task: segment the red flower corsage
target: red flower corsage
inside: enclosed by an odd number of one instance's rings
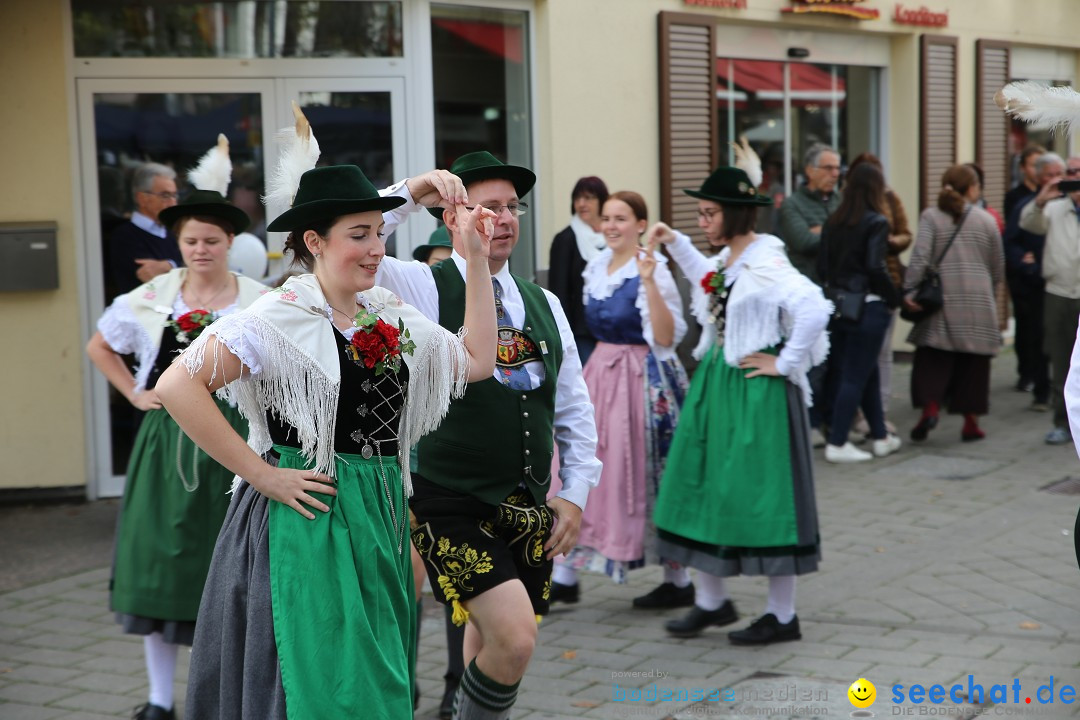
[[[724,277],[723,273],[715,271],[710,271],[701,279],[701,286],[706,294],[718,294],[722,292],[724,288]]]
[[[204,328],[210,325],[216,318],[216,314],[211,311],[203,309],[196,309],[183,314],[174,320],[170,319],[166,324],[174,330],[177,340],[182,344],[187,344],[199,337]]]
[[[353,334],[349,348],[351,359],[355,362],[375,371],[376,376],[389,372],[399,372],[402,354],[413,354],[416,344],[410,338],[409,330],[405,328],[401,320],[396,328],[369,311],[363,310],[354,317],[354,325],[357,329]]]

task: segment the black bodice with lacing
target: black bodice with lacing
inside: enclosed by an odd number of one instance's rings
[[[334,452],[363,455],[368,458],[372,455],[395,456],[398,452],[398,426],[407,388],[409,374],[406,363],[402,361],[396,374],[392,372],[376,375],[375,371],[353,361],[348,352],[350,343],[335,329],[334,333],[341,372],[341,382],[335,427]],[[272,441],[276,444],[294,447],[298,445],[295,430],[267,410],[268,427]]]

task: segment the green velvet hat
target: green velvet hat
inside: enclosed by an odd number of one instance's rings
[[[394,196],[383,197],[356,165],[338,165],[312,169],[303,174],[291,208],[277,218],[267,226],[267,230],[287,232],[300,229],[312,224],[350,214],[373,211],[384,212],[398,207],[406,202],[405,198]]]
[[[683,192],[692,197],[712,201],[722,205],[741,205],[770,206],[774,203],[770,197],[759,194],[744,170],[735,167],[724,166],[716,169],[704,182],[699,190],[684,189]]]
[[[528,168],[504,164],[487,151],[479,151],[461,155],[448,170],[459,177],[466,188],[474,182],[491,179],[505,179],[512,183],[520,199],[532,189],[536,181],[536,175]],[[443,207],[429,208],[429,213],[438,219],[442,219]]]
[[[185,217],[207,216],[224,219],[233,226],[234,234],[242,233],[250,224],[250,219],[246,213],[228,202],[219,192],[211,190],[194,190],[180,203],[159,212],[159,219],[162,225],[171,229],[177,221]]]
[[[438,247],[447,247],[452,248],[452,243],[448,229],[445,225],[432,232],[426,244],[421,245],[414,249],[413,254],[414,259],[422,262],[426,262],[432,249]]]

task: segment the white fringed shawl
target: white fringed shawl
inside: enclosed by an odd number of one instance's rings
[[[341,378],[335,331],[325,314],[326,300],[314,275],[304,275],[290,279],[281,287],[271,291],[246,310],[212,324],[179,358],[192,376],[204,365],[207,340],[225,329],[219,323],[242,324],[245,334],[254,336],[260,348],[261,367],[254,376],[229,380],[218,393],[235,402],[249,424],[248,445],[259,454],[267,453],[272,445],[265,413],[267,409],[296,429],[301,453],[318,471],[334,477],[334,437]],[[448,409],[452,397],[462,397],[467,384],[468,358],[461,335],[455,335],[434,323],[386,289],[377,287],[361,294],[367,307],[396,328],[400,319],[416,344],[415,354],[403,356],[410,373],[407,394],[398,427],[399,459],[406,491],[411,497],[412,489],[409,467],[409,449],[424,435],[438,427]],[[220,366],[222,342],[215,345],[214,376]]]
[[[740,359],[765,348],[778,345],[791,336],[795,322],[793,308],[812,308],[827,317],[832,313],[832,305],[825,298],[820,288],[793,267],[788,258],[782,241],[775,236],[761,234],[725,272],[730,283],[735,282],[727,303],[723,348],[725,363],[737,368]],[[807,377],[809,370],[825,361],[829,351],[828,333],[821,332],[807,353],[788,374],[788,379],[802,389],[807,406],[812,406],[812,395]],[[692,288],[691,311],[703,328],[700,340],[693,353],[694,359],[701,359],[717,340],[716,326],[709,321],[709,300],[698,282]],[[725,248],[717,255],[717,272],[722,271],[730,253],[730,248]]]

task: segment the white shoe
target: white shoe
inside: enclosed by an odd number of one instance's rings
[[[902,444],[901,440],[897,435],[889,433],[884,439],[877,439],[873,441],[872,447],[873,455],[879,458],[885,457],[899,450]]]
[[[810,435],[813,449],[826,447],[827,443],[826,438],[818,428],[811,428]]]
[[[857,448],[849,442],[842,446],[826,445],[825,450],[825,458],[828,462],[837,463],[854,463],[868,461],[872,459],[872,455]]]

